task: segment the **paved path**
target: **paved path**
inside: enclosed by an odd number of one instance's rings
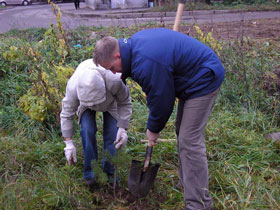
[[[62,20],[66,29],[72,29],[81,26],[129,26],[137,24],[141,24],[151,22],[163,22],[172,24],[175,18],[176,12],[148,12],[147,9],[119,10],[100,10],[98,11],[87,8],[85,4],[81,3],[81,9],[75,11],[73,3],[66,3],[62,4],[58,4],[63,13]],[[0,33],[4,33],[9,30],[14,29],[24,29],[32,27],[42,27],[47,28],[51,24],[55,24],[56,20],[52,13],[50,5],[44,4],[37,5],[25,6],[8,7],[5,9],[0,9]],[[260,19],[273,18],[280,18],[280,11],[254,12],[237,12],[233,13],[229,11],[184,11],[181,23],[192,23],[195,21],[198,23],[225,22]]]

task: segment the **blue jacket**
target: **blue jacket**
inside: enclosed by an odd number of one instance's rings
[[[147,104],[150,111],[147,126],[147,128],[153,132],[160,132],[164,127],[172,112],[176,96],[177,98],[185,100],[194,98],[206,95],[214,91],[219,88],[223,81],[225,72],[221,62],[213,50],[197,40],[184,34],[167,29],[162,28],[152,29],[143,30],[134,34],[130,39],[119,39],[120,52],[122,63],[122,79],[124,80],[129,76],[141,86],[147,97]]]

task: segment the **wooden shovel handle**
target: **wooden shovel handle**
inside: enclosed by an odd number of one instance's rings
[[[159,143],[164,142],[174,142],[178,140],[176,139],[157,139],[157,141],[155,141]],[[141,143],[148,143],[148,140],[140,140]]]
[[[144,163],[143,172],[147,172],[146,171],[149,165],[151,159],[152,151],[153,147],[147,146],[146,150],[145,161]]]
[[[184,8],[184,4],[183,3],[179,3],[178,6],[177,10],[174,24],[173,29],[174,31],[178,31],[179,30],[180,20],[181,22],[182,13]]]

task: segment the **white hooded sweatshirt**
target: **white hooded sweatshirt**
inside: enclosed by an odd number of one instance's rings
[[[73,119],[77,111],[79,122],[83,112],[87,109],[103,112],[108,111],[117,121],[117,126],[123,128],[128,128],[130,118],[132,111],[132,105],[129,91],[127,87],[120,78],[121,74],[114,74],[100,66],[95,65],[92,59],[89,59],[82,62],[77,68],[67,83],[66,94],[62,102],[62,110],[60,115],[61,123],[61,129],[63,137],[73,137]]]

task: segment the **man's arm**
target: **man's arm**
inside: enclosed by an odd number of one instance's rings
[[[120,78],[120,75],[116,74],[118,75],[114,75],[115,79],[112,80],[112,85],[110,88],[114,97],[116,100],[117,104],[118,120],[117,124],[118,130],[117,134],[116,139],[114,142],[115,146],[116,149],[123,148],[125,147],[128,139],[127,133],[127,129],[129,125],[130,117],[132,113],[132,106],[131,99],[128,87],[124,84]]]
[[[160,63],[151,60],[147,58],[143,58],[138,60],[137,67],[133,71],[133,79],[138,82],[147,96],[147,105],[149,109],[149,116],[147,124],[147,128],[154,133],[159,133],[164,127],[170,116],[172,112],[175,100],[175,91],[173,75],[171,70],[166,66]]]
[[[62,134],[64,138],[66,147],[64,149],[65,156],[69,165],[73,164],[73,163],[77,162],[76,155],[76,149],[74,145],[72,140],[73,132],[73,119],[76,111],[79,105],[79,103],[78,98],[70,94],[70,89],[66,88],[66,95],[62,101],[62,110],[60,115],[61,121],[61,128]]]
[[[121,80],[119,75],[115,75],[113,76],[117,78],[116,79],[112,81],[112,85],[110,88],[114,97],[115,97],[117,104],[117,109],[119,117],[117,125],[119,128],[123,128],[127,129],[129,125],[130,118],[132,113],[132,104],[129,90],[127,86]]]
[[[66,89],[66,94],[62,101],[62,110],[60,114],[61,123],[61,127],[62,135],[63,136],[65,140],[71,140],[71,139],[73,135],[73,120],[76,112],[79,105],[79,101],[75,95],[73,95],[69,92],[71,92],[69,88]]]

